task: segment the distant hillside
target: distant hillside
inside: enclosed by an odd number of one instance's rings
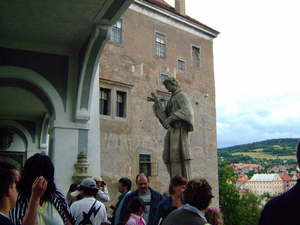
[[[267,140],[259,142],[255,142],[250,144],[238,145],[230,147],[224,148],[219,148],[218,151],[218,156],[221,156],[225,154],[244,153],[249,152],[272,155],[281,156],[294,156],[296,152],[296,146],[299,139],[300,138],[285,138],[283,139],[275,139]]]

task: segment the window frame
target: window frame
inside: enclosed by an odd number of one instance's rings
[[[186,69],[186,64],[184,60],[178,59],[177,64],[177,68],[180,70],[185,71]],[[181,63],[183,66],[183,68],[180,67]]]
[[[156,29],[154,32],[154,53],[155,57],[162,59],[167,59],[167,44],[166,46],[167,39],[167,35],[165,33],[157,31]],[[158,54],[157,48],[157,44],[159,44],[159,45],[164,47],[164,56],[161,56],[162,52],[163,51],[159,51],[159,52]],[[164,43],[158,42],[157,41],[157,35],[163,36],[164,38]]]
[[[100,87],[99,100],[99,114],[105,116],[110,116],[111,114],[111,96],[112,90],[108,88],[106,88]],[[106,104],[107,102],[106,106],[107,104],[106,108],[107,107],[106,111],[107,109],[107,114],[102,114],[101,111],[101,107],[102,95],[101,90],[103,90],[107,91],[107,97]]]
[[[118,90],[116,90],[116,99],[115,103],[116,105],[115,116],[121,118],[126,118],[127,116],[127,92],[122,91]],[[121,94],[122,98],[122,102],[119,102],[119,94]],[[121,106],[120,108],[119,106],[120,104]],[[121,111],[120,109],[121,108]],[[120,115],[121,114],[123,115]]]
[[[103,115],[99,113],[100,117],[100,119],[109,120],[113,120],[118,121],[125,122],[129,121],[127,119],[130,114],[129,101],[130,103],[130,91],[134,86],[133,84],[121,82],[101,77],[99,79],[100,81],[99,86],[99,92],[100,92],[101,89],[107,89],[111,90],[110,105],[110,115]],[[117,96],[117,92],[121,92],[126,93],[126,99],[124,103],[125,111],[125,117],[118,117],[116,113],[117,108],[116,107]],[[100,93],[99,94],[99,104],[100,102]],[[100,108],[99,111],[100,113]]]
[[[124,20],[122,17],[118,19],[118,20],[111,28],[110,42],[118,45],[123,45],[124,33]],[[120,42],[117,41],[118,37],[118,31],[120,31]],[[118,28],[117,25],[120,20],[121,22],[121,28]],[[111,38],[116,37],[115,40],[114,40]],[[115,33],[116,35],[114,36],[113,34]],[[114,31],[115,30],[117,31]]]
[[[191,66],[192,68],[200,70],[202,67],[202,54],[201,47],[193,44],[190,45],[191,57]],[[199,62],[198,60],[199,66],[196,66],[194,65],[194,61],[193,50],[195,48],[199,50]]]
[[[144,173],[149,176],[152,176],[152,154],[150,153],[146,153],[142,152],[144,153],[138,153],[138,169],[139,173]],[[149,156],[150,160],[151,161],[141,161],[141,155],[148,156]],[[146,165],[147,169],[150,170],[150,173],[147,173],[147,171],[144,171],[141,166],[142,165]]]

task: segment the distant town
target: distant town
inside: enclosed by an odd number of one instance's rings
[[[300,178],[300,174],[297,166],[296,157],[296,146],[299,139],[293,138],[287,139],[276,139],[236,146],[226,148],[218,149],[218,154],[219,166],[225,163],[226,164],[232,166],[236,175],[234,179],[235,183],[235,187],[238,191],[240,196],[244,195],[248,192],[255,194],[257,196],[267,196],[271,197],[279,195],[291,189],[296,183],[298,178]]]
[[[236,188],[239,192],[240,196],[246,193],[246,191],[250,191],[256,195],[264,195],[268,193],[272,196],[275,196],[283,193],[287,191],[291,188],[296,184],[298,178],[300,178],[300,173],[297,172],[296,165],[283,165],[275,166],[268,170],[268,173],[258,173],[266,169],[260,165],[256,164],[246,164],[232,163],[231,165],[234,169],[237,174],[236,184]],[[248,174],[254,170],[255,173],[250,180],[247,174]]]

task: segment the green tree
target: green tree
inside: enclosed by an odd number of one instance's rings
[[[272,197],[269,192],[265,192],[264,194],[259,197],[262,199],[266,198],[266,202],[268,202]]]
[[[259,207],[261,202],[255,195],[251,193],[247,193],[241,197],[239,196],[238,191],[235,187],[235,181],[237,177],[232,166],[223,164],[223,166],[219,166],[219,186],[220,206],[220,210],[223,216],[224,224],[229,225],[256,225],[259,219],[261,211]]]
[[[257,172],[253,171],[249,171],[249,173],[247,173],[248,178],[249,180],[254,176],[252,175],[257,174]]]
[[[246,195],[243,195],[241,198],[241,203],[240,207],[241,213],[241,220],[240,225],[257,225],[260,217],[261,211],[259,207],[259,206],[261,203],[261,202],[258,197],[253,194],[254,193],[246,192]]]
[[[235,178],[234,180],[235,175],[233,167],[229,165],[227,165],[223,167],[219,167],[219,188],[220,204],[220,208],[223,215],[224,224],[229,225],[238,225],[240,221],[239,220],[239,216],[236,214],[239,214],[239,205],[240,201],[238,193],[234,186],[235,182]]]

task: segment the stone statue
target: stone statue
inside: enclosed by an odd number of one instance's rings
[[[168,102],[165,110],[162,109],[161,103],[164,99],[160,96],[154,93],[150,94],[153,96],[146,99],[149,101],[154,101],[153,109],[155,115],[159,120],[163,127],[168,130],[164,142],[163,159],[169,173],[171,179],[176,175],[181,175],[187,179],[187,180],[191,180],[190,173],[191,173],[190,166],[190,160],[191,160],[189,152],[190,151],[189,132],[193,131],[194,118],[194,114],[192,106],[187,96],[183,90],[178,84],[177,80],[172,77],[168,77],[163,83],[168,91],[173,94]]]

